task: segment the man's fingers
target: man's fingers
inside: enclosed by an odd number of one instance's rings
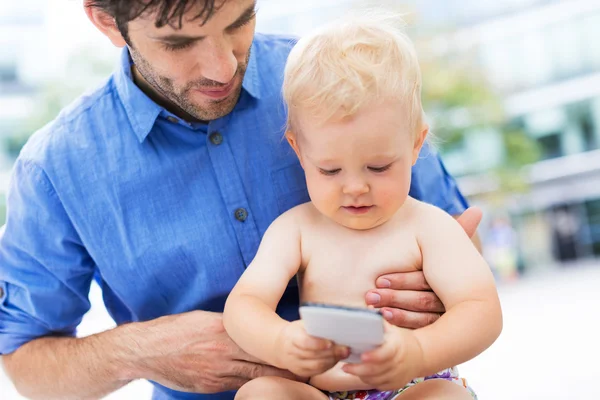
[[[477,207],[470,207],[460,216],[456,218],[459,223],[465,231],[469,237],[473,237],[481,221],[482,217],[482,210]]]
[[[385,288],[399,290],[412,290],[416,291],[431,290],[430,286],[428,284],[422,271],[411,271],[413,272],[395,273],[381,276],[377,279],[376,284],[377,288]]]
[[[368,292],[366,296],[368,304],[381,308],[383,307],[396,308],[410,311],[425,312],[433,312],[440,313],[445,311],[444,307],[440,299],[433,292],[427,291],[412,291],[404,290],[400,291],[391,289],[376,289]],[[370,302],[374,300],[378,300],[375,302]]]
[[[432,313],[416,312],[392,308],[383,308],[381,311],[385,319],[391,324],[400,327],[410,329],[416,329],[428,326],[440,318],[441,314],[439,313]]]

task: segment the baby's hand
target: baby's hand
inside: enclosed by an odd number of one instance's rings
[[[320,374],[330,369],[340,361],[348,356],[349,351],[346,347],[337,345],[328,340],[311,336],[306,332],[302,321],[298,320],[290,323],[281,332],[278,341],[278,346],[281,350],[280,359],[280,365],[295,374],[302,377],[309,377]]]
[[[403,388],[407,383],[418,376],[423,360],[421,347],[413,332],[409,330],[392,326],[386,324],[386,331],[384,344],[373,350],[362,354],[360,364],[348,364],[343,367],[344,371],[358,377],[364,382],[381,391],[392,390]]]

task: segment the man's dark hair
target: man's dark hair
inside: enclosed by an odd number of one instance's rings
[[[89,6],[101,9],[114,17],[118,28],[125,39],[130,45],[129,40],[127,26],[129,22],[147,13],[156,13],[155,26],[159,28],[168,25],[178,29],[182,27],[183,19],[184,15],[194,6],[200,5],[198,13],[191,18],[194,20],[200,19],[202,24],[206,23],[220,7],[225,0],[89,0]]]

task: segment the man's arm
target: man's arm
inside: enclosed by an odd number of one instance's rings
[[[111,331],[81,339],[48,337],[34,340],[22,346],[13,353],[3,356],[4,368],[20,394],[31,399],[67,399],[100,398],[118,389],[128,383],[130,379],[125,379],[124,367],[129,356],[122,346],[125,336],[122,329],[118,328]]]
[[[224,332],[221,315],[199,311],[166,317],[147,322],[130,324],[86,338],[75,338],[75,329],[89,308],[88,294],[95,267],[43,169],[29,161],[18,160],[15,166],[8,197],[7,223],[0,235],[0,348],[6,370],[19,392],[28,397],[41,399],[98,398],[115,390],[131,380],[141,378],[150,379],[175,389],[207,393],[236,389],[250,379],[267,374],[293,377],[289,373],[264,365],[239,349]]]
[[[127,324],[108,331],[84,338],[40,338],[23,345],[13,353],[3,357],[6,371],[20,393],[28,398],[48,400],[55,399],[78,399],[101,398],[135,379],[149,379],[176,390],[200,393],[212,393],[235,390],[248,381],[260,376],[281,376],[291,379],[295,378],[292,374],[264,364],[244,352],[233,343],[223,328],[221,314],[197,311],[164,317],[148,322]]]

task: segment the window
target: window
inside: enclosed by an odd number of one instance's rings
[[[562,156],[562,148],[561,133],[553,133],[538,138],[538,141],[542,150],[542,158],[545,159],[557,158]]]
[[[0,84],[11,83],[16,82],[17,80],[17,69],[15,64],[11,64],[7,63],[5,64],[0,64]]]
[[[590,238],[592,250],[595,256],[600,256],[600,199],[594,199],[596,200],[586,201],[584,204],[589,226]]]

